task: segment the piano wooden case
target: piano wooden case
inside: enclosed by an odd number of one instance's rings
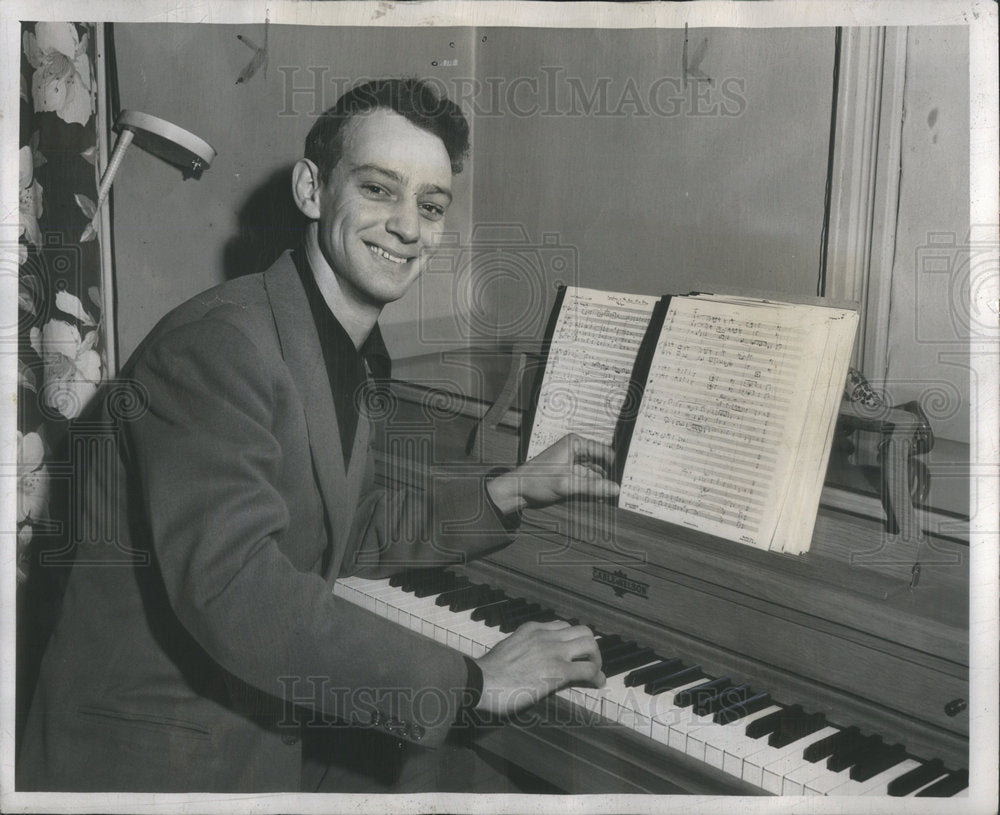
[[[457,570],[607,632],[624,634],[664,655],[678,655],[702,665],[707,675],[724,675],[769,692],[774,701],[824,713],[831,724],[857,726],[924,759],[938,758],[952,768],[968,767],[968,549],[959,542],[918,535],[889,535],[883,522],[821,507],[810,552],[798,556],[765,552],[591,502],[525,512],[515,543],[480,561],[463,565]],[[526,725],[483,729],[479,745],[570,792],[749,793],[750,787],[624,727],[588,725],[560,699],[550,699]],[[512,466],[516,462],[520,415],[509,386],[493,406],[409,384],[395,382],[377,450],[387,480],[427,486],[434,470],[456,473],[478,459]]]

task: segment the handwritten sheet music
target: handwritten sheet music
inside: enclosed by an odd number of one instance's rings
[[[537,403],[527,456],[530,459],[568,433],[573,432],[609,445],[627,392],[633,365],[658,297],[624,294],[568,286],[553,334]]]
[[[832,365],[822,362],[832,319],[841,319],[846,313],[838,310],[704,296],[672,299],[654,355],[623,475],[619,506],[754,546],[771,549],[777,526],[786,521],[787,497],[794,479],[797,449],[808,435],[810,458],[817,458],[816,437],[828,456],[831,427],[828,416],[822,428],[805,427],[821,367],[829,380]],[[804,531],[797,515],[790,525]],[[846,345],[849,355],[853,327]]]

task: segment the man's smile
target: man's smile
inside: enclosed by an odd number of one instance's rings
[[[383,248],[375,244],[365,242],[365,244],[372,253],[376,256],[390,261],[397,264],[402,264],[410,260],[411,258],[398,256],[389,252]]]

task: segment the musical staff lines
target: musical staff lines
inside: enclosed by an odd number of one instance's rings
[[[567,289],[552,337],[545,372],[539,394],[528,452],[529,459],[570,431],[609,444],[627,394],[633,364],[658,298],[638,295],[629,295],[572,287]]]
[[[710,297],[672,298],[652,360],[623,475],[619,506],[759,547],[770,549],[782,512],[793,511],[783,500],[794,467],[794,454],[815,385],[815,367],[827,330],[815,320],[828,318],[833,310]]]

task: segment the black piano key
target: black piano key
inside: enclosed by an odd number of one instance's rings
[[[504,611],[508,609],[519,608],[528,602],[518,597],[508,597],[506,600],[486,606],[483,612],[482,622],[491,628],[495,628],[499,625]]]
[[[466,595],[460,595],[455,597],[449,604],[449,610],[453,612],[459,613],[505,599],[505,594],[500,590],[483,585]]]
[[[450,589],[463,586],[470,582],[467,577],[455,575],[449,572],[444,572],[442,577],[436,580],[427,580],[414,587],[413,593],[418,597],[427,597],[432,595],[439,594]]]
[[[413,579],[415,570],[405,570],[391,575],[389,579],[389,585],[395,587],[401,587],[405,582]]]
[[[859,759],[851,769],[850,778],[856,781],[865,781],[906,760],[906,750],[900,743],[890,746],[882,745],[881,749],[875,751],[869,756]]]
[[[865,767],[887,749],[881,738],[873,735],[868,737],[861,742],[850,757],[846,756],[842,757],[842,761],[848,761],[842,769],[850,767],[852,772],[859,767]]]
[[[623,641],[621,636],[617,635],[611,635],[603,634],[599,635],[595,633],[598,648],[602,655],[612,647],[620,645]]]
[[[527,601],[522,598],[513,598],[503,602],[491,605],[486,607],[486,611],[482,621],[489,627],[498,627],[502,620],[504,614],[527,605]]]
[[[542,605],[533,603],[506,609],[500,613],[500,619],[499,626],[502,633],[512,633],[521,623],[531,619],[535,615],[543,611]]]
[[[857,727],[852,726],[810,744],[803,752],[803,758],[811,763],[815,763],[824,758],[830,756],[839,745],[859,736],[859,731]]]
[[[625,677],[624,682],[625,686],[630,687],[644,685],[649,682],[677,671],[683,664],[681,659],[677,658],[671,658],[662,661],[656,665],[649,666],[632,672]]]
[[[483,621],[485,617],[499,606],[506,605],[514,601],[501,592],[499,592],[494,599],[487,600],[484,604],[476,607],[472,612],[471,619],[477,621]]]
[[[436,605],[441,606],[449,605],[453,602],[467,597],[472,595],[476,592],[488,588],[482,584],[468,584],[462,586],[453,588],[439,594],[435,601]]]
[[[964,790],[968,785],[968,770],[960,770],[951,773],[944,778],[917,792],[915,797],[950,797]]]
[[[679,707],[685,707],[693,705],[716,694],[724,688],[728,687],[732,684],[732,680],[728,677],[723,677],[714,679],[682,691],[676,694],[673,699],[673,704]]]
[[[791,716],[783,719],[777,730],[770,735],[768,741],[769,746],[776,748],[784,747],[827,726],[826,716],[820,712],[811,714]]]
[[[766,716],[760,718],[748,724],[745,730],[745,735],[749,738],[757,739],[775,732],[779,729],[781,722],[784,717],[800,715],[804,712],[801,706],[794,705],[774,712]]]
[[[917,767],[889,782],[886,793],[890,796],[897,797],[909,795],[944,774],[945,770],[943,763],[940,759],[934,759]]]
[[[744,700],[717,711],[713,717],[713,721],[718,724],[730,724],[771,705],[772,701],[769,692],[760,692],[749,696]]]
[[[446,580],[449,573],[439,569],[429,568],[424,569],[414,569],[401,573],[401,579],[398,585],[404,591],[411,592],[416,588],[429,583]]]
[[[608,660],[636,651],[639,646],[633,641],[626,641],[609,646],[601,651],[602,660]]]
[[[746,700],[751,694],[750,685],[744,684],[737,686],[723,689],[711,697],[696,703],[693,709],[696,714],[700,716],[713,715],[722,709]]]
[[[652,695],[664,692],[698,679],[703,676],[701,665],[696,665],[689,668],[683,669],[674,673],[646,683],[644,687],[645,692]]]
[[[612,659],[603,661],[602,670],[606,677],[612,677],[639,666],[644,665],[652,661],[655,657],[653,649],[648,647],[639,649],[630,653],[620,655]]]
[[[881,744],[881,739],[876,736],[861,736],[840,745],[827,760],[827,769],[833,772],[840,772],[854,765],[859,757],[874,747]]]
[[[526,600],[518,599],[500,609],[497,616],[498,624],[503,631],[512,625],[516,627],[517,621],[523,616],[531,614],[541,610],[541,606],[536,603],[530,603]]]

